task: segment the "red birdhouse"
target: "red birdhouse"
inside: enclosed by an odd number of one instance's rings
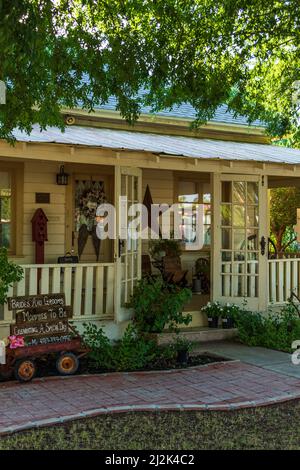
[[[38,264],[44,264],[44,242],[48,240],[47,229],[47,225],[48,219],[45,214],[43,210],[40,208],[36,210],[36,211],[31,221],[32,223],[32,240],[36,245],[36,258],[35,262]]]

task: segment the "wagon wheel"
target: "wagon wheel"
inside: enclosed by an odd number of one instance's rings
[[[79,361],[77,357],[72,353],[64,353],[59,356],[59,357],[56,362],[56,367],[59,374],[64,375],[72,375],[76,373],[78,369],[79,365]]]
[[[28,382],[32,380],[35,375],[37,370],[35,362],[31,359],[27,358],[20,360],[16,362],[14,369],[15,378],[21,382]]]

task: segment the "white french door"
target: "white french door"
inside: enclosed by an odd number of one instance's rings
[[[134,219],[137,219],[137,215],[133,205],[142,202],[142,170],[137,168],[124,167],[120,166],[115,168],[115,191],[116,225],[115,256],[116,275],[115,278],[115,308],[117,321],[122,321],[128,319],[131,313],[126,306],[129,301],[135,285],[141,276],[141,238],[137,235],[141,230],[141,225],[132,224]]]
[[[268,255],[268,220],[267,197],[267,185],[266,178],[254,175],[247,175],[215,174],[213,178],[213,222],[213,300],[239,304],[246,302],[246,308],[253,310],[266,309],[267,303],[268,281],[267,277]]]

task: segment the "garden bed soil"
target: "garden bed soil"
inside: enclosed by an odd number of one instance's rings
[[[229,361],[230,359],[211,354],[201,353],[203,354],[190,355],[187,363],[182,364],[173,359],[160,358],[156,360],[139,370],[148,371],[173,370],[180,369],[221,362]],[[55,366],[55,359],[48,358],[46,359],[41,359],[36,361],[37,365],[37,377],[47,377],[59,375]],[[78,371],[75,375],[97,374],[102,373],[117,372],[114,370],[105,370],[98,367],[96,368],[88,358],[82,358],[80,361],[80,366]],[[0,382],[7,380],[0,377]],[[14,376],[12,376],[12,380],[14,380]]]

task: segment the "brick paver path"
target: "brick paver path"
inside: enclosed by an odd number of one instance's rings
[[[286,376],[255,366],[236,361],[232,362],[214,364],[176,371],[120,373],[70,377],[66,378],[58,377],[39,379],[27,384],[20,384],[16,382],[0,382],[0,434],[17,430],[110,412],[168,409],[191,409],[222,410],[268,404],[300,397],[300,379]]]

